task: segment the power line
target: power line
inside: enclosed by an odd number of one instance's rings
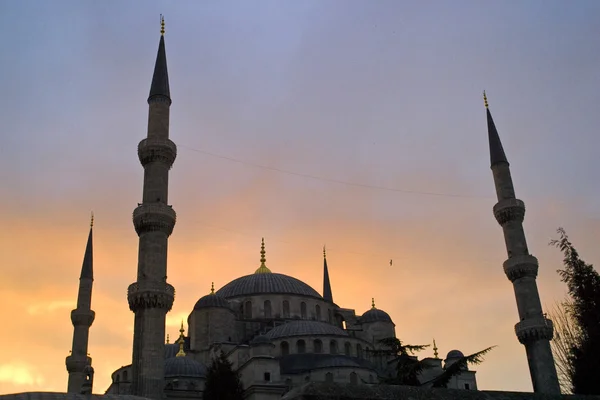
[[[326,182],[369,189],[381,190],[411,194],[445,197],[465,198],[496,199],[492,196],[470,195],[436,192],[429,192],[405,189],[394,188],[346,181],[323,177],[313,175],[290,171],[268,166],[245,161],[231,157],[221,155],[183,145],[178,145],[178,146],[194,152],[229,161],[245,165],[289,175],[306,178]]]

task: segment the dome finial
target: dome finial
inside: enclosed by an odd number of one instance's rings
[[[182,319],[179,338],[176,343],[179,344],[179,350],[177,354],[176,353],[176,357],[181,357],[186,356],[186,355],[184,351],[184,344],[185,340],[184,339],[184,334],[183,321]]]
[[[486,109],[490,108],[489,107],[489,106],[485,90],[484,89],[483,94],[484,104]]]
[[[375,306],[375,302],[373,297],[372,300],[372,309],[373,309],[377,308]]]
[[[169,344],[169,335],[167,332],[166,339],[166,344]]]
[[[255,271],[255,274],[270,273],[272,272],[266,267],[265,246],[264,238],[262,238],[261,243],[261,248],[260,255],[261,253],[260,263],[261,263],[259,268]]]
[[[165,30],[165,26],[164,17],[161,13],[160,18],[161,25],[161,29],[160,31],[162,36],[164,36]]]
[[[434,338],[433,340],[433,346],[434,354],[434,358],[438,359],[439,358],[438,355],[438,349]]]
[[[326,247],[324,244],[323,249],[323,254],[325,260],[326,258]]]
[[[214,287],[214,282],[211,282],[211,293],[209,294],[213,295],[215,294]]]

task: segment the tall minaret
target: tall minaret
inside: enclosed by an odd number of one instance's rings
[[[88,355],[88,346],[89,330],[95,318],[95,314],[91,307],[91,303],[93,280],[93,251],[92,240],[93,216],[91,217],[91,223],[81,271],[77,303],[77,307],[71,313],[71,320],[74,327],[74,331],[71,354],[66,359],[66,367],[69,374],[67,391],[70,393],[81,393],[83,384],[86,380],[86,367],[91,365],[92,360]]]
[[[513,285],[515,293],[520,322],[515,325],[515,332],[519,341],[525,346],[534,392],[560,394],[560,389],[550,344],[553,334],[553,324],[543,313],[536,281],[538,269],[538,260],[529,253],[523,228],[523,223],[525,212],[524,202],[516,198],[508,162],[488,106],[487,98],[484,91],[484,100],[486,109],[491,163],[491,167],[494,179],[498,202],[493,208],[494,216],[503,229],[508,256],[503,265],[505,273]]]
[[[164,20],[161,15],[161,34],[152,82],[148,100],[149,113],[147,138],[142,140],[138,146],[138,157],[144,169],[143,200],[133,212],[133,223],[139,238],[138,266],[137,281],[128,287],[128,300],[130,309],[135,313],[134,327],[131,394],[156,399],[163,398],[164,380],[164,345],[166,313],[172,308],[175,292],[173,286],[167,283],[167,252],[168,238],[172,232],[176,221],[175,211],[168,204],[168,180],[169,170],[176,159],[176,146],[169,138],[169,114],[171,102],[169,87],[164,37]]]
[[[333,303],[333,300],[331,287],[326,257],[326,250],[324,245],[323,249],[324,263],[324,267],[323,290],[323,296],[324,300]]]

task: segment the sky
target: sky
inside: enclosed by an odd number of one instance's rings
[[[172,100],[170,133],[179,153],[170,175],[169,200],[179,216],[169,243],[168,280],[177,290],[175,303],[167,318],[167,330],[173,338],[199,298],[237,277],[252,273],[259,265],[260,238],[265,237],[267,265],[272,271],[296,277],[322,291],[322,248],[325,244],[335,303],[361,314],[370,308],[371,298],[395,320],[397,337],[408,344],[429,344],[435,338],[441,357],[454,348],[468,354],[496,344],[476,371],[480,390],[532,391],[525,352],[513,333],[518,318],[513,290],[501,267],[507,256],[502,231],[491,213],[496,200],[489,160],[483,90],[487,91],[491,110],[509,160],[517,195],[528,206],[524,225],[530,251],[540,260],[538,287],[546,311],[567,292],[557,273],[563,256],[548,244],[562,225],[585,261],[600,263],[600,229],[597,110],[600,99],[600,2],[539,0],[369,1],[342,0],[312,1],[40,1],[0,1],[0,28],[6,38],[0,42],[0,190],[0,321],[0,393],[67,390],[65,360],[73,338],[69,312],[74,308],[91,210],[94,214],[94,289],[92,305],[97,317],[91,328],[89,348],[95,370],[94,392],[105,393],[112,371],[131,362],[133,315],[127,306],[126,289],[136,278],[138,240],[131,221],[131,213],[141,199],[143,170],[137,158],[137,143],[146,136],[148,95],[159,38],[159,14],[166,15],[166,45]],[[420,357],[433,356],[430,347]]]

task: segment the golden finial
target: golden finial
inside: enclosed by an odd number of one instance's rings
[[[261,253],[260,263],[261,263],[259,268],[255,271],[255,274],[270,273],[272,272],[266,267],[265,247],[264,238],[262,238],[261,243],[261,248],[260,255]]]
[[[167,332],[166,339],[166,344],[169,344],[169,335]]]
[[[438,358],[438,349],[436,345],[435,339],[433,339],[433,344],[434,356],[437,360]]]
[[[161,13],[160,17],[161,25],[161,35],[165,36],[164,35],[165,31],[165,26],[164,17]]]
[[[215,294],[214,287],[214,282],[211,282],[211,293],[209,294],[213,295]]]
[[[486,109],[490,108],[489,107],[489,106],[485,90],[483,92],[484,104]]]
[[[324,244],[323,249],[323,254],[325,260],[326,258],[326,248]]]
[[[375,302],[373,297],[372,300],[372,309],[375,309]]]
[[[185,340],[184,339],[184,334],[183,321],[182,319],[180,331],[180,336],[177,342],[175,343],[179,344],[179,350],[177,354],[176,353],[176,357],[181,357],[186,356],[185,352],[184,351],[184,344]]]
[[[91,214],[90,227],[91,228],[93,227],[94,219],[94,215],[92,210]]]

